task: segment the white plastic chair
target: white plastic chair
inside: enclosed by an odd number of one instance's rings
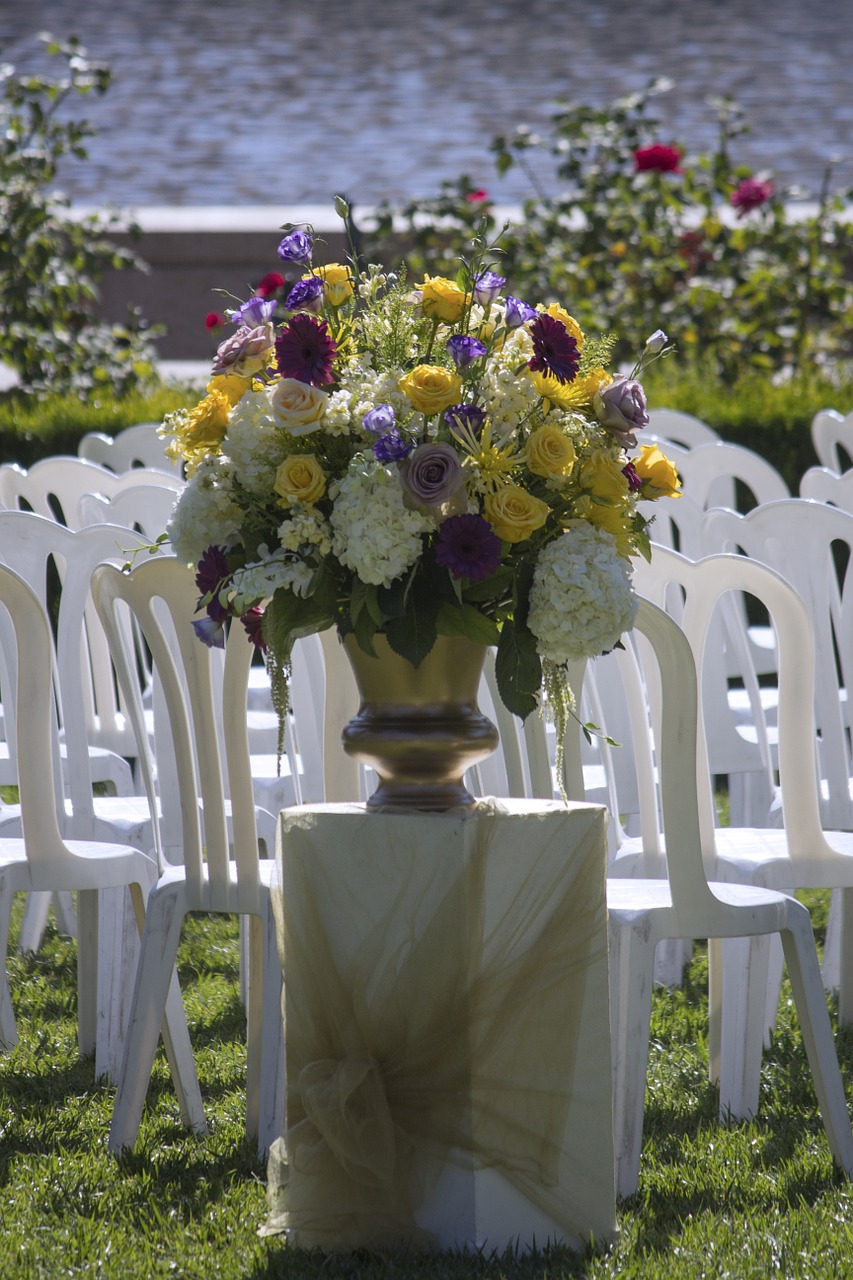
[[[118,474],[137,468],[151,468],[174,475],[180,478],[183,470],[181,461],[173,462],[165,454],[166,441],[158,433],[160,423],[146,422],[133,425],[123,429],[114,437],[102,432],[90,432],[82,437],[78,446],[78,457],[108,468]]]
[[[780,892],[761,887],[708,882],[703,860],[714,856],[706,771],[697,759],[698,725],[697,675],[690,644],[673,619],[644,599],[639,607],[635,631],[649,643],[654,656],[651,671],[635,662],[641,650],[630,636],[619,662],[636,719],[645,719],[646,732],[634,735],[634,749],[653,751],[645,768],[660,788],[661,849],[666,851],[665,878],[607,880],[607,898],[609,915],[617,1193],[624,1196],[634,1193],[638,1183],[655,948],[666,938],[713,939],[781,935],[816,1092],[833,1157],[846,1174],[853,1174],[853,1139],[824,996],[810,918],[805,907]],[[729,1114],[726,1101],[732,1074],[737,1070],[737,1046],[727,1043],[730,1054],[719,1063],[722,1118]],[[720,970],[712,974],[711,1018],[720,1023]],[[724,973],[722,1000],[734,998]],[[646,707],[659,708],[659,717],[647,717]],[[703,778],[706,794],[702,796],[698,784]]]
[[[808,469],[800,480],[799,495],[802,499],[824,502],[853,513],[853,468],[840,473],[823,466]]]
[[[281,976],[270,897],[274,860],[260,858],[247,735],[247,685],[253,648],[239,626],[230,628],[221,686],[213,674],[212,651],[198,641],[190,624],[198,595],[191,572],[172,557],[159,557],[139,563],[129,575],[108,564],[95,569],[93,589],[140,740],[140,752],[149,791],[154,791],[148,743],[126,658],[119,624],[123,606],[130,609],[148,645],[168,713],[180,815],[170,813],[170,798],[163,792],[161,826],[165,839],[159,880],[150,895],[124,1058],[120,1072],[109,1144],[115,1151],[135,1142],[153,1062],[170,970],[174,963],[184,916],[190,909],[250,916],[247,986],[247,1133],[257,1136],[260,1153],[264,1153],[281,1129],[283,1098],[283,1050],[280,999]],[[228,726],[222,751],[218,721]],[[203,827],[198,804],[186,800],[199,795],[202,801]],[[230,824],[225,802],[230,793]]]
[[[95,1074],[100,1076],[97,1053],[103,1011],[98,969],[98,890],[129,887],[137,923],[141,932],[147,897],[158,875],[155,861],[145,853],[123,844],[64,839],[59,825],[62,802],[58,768],[58,747],[52,703],[52,635],[47,612],[26,582],[9,568],[0,565],[0,603],[10,626],[3,629],[3,649],[15,648],[8,666],[15,671],[16,701],[28,711],[17,719],[16,740],[23,837],[0,840],[0,954],[6,956],[12,898],[16,892],[76,891],[79,921],[77,956],[78,1000],[78,1038],[81,1055],[96,1054]],[[200,1106],[186,1023],[174,971],[167,977],[167,992],[163,1007],[163,1035],[183,1117],[189,1124],[197,1120]],[[3,990],[0,996],[0,1038],[6,1049],[16,1044],[17,1036],[4,966]]]
[[[78,521],[81,526],[97,523],[111,523],[139,530],[152,544],[165,531],[171,517],[177,495],[171,488],[141,483],[129,487],[109,498],[97,493],[85,493],[80,499],[78,505]]]
[[[694,415],[682,411],[665,408],[654,408],[649,410],[649,422],[644,432],[640,433],[638,437],[644,439],[648,435],[660,440],[670,441],[687,449],[720,440],[719,432]]]
[[[844,416],[832,409],[818,411],[811,423],[811,437],[820,465],[841,474],[853,464],[853,412]]]
[[[29,509],[73,528],[79,528],[81,523],[78,512],[80,500],[85,494],[94,493],[110,498],[128,488],[145,483],[165,487],[177,495],[184,483],[178,476],[151,469],[137,469],[119,476],[106,468],[72,455],[58,455],[40,460],[26,471],[12,463],[0,467],[0,507],[11,509]]]

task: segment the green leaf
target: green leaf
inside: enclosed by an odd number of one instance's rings
[[[283,658],[288,655],[296,639],[330,628],[335,623],[337,595],[334,579],[330,575],[320,572],[315,592],[309,597],[299,597],[288,587],[278,587],[264,613],[263,634],[267,645]]]
[[[385,632],[388,643],[392,650],[409,662],[417,668],[433,647],[437,633],[433,610],[422,610],[412,609],[401,617],[390,620],[386,625]]]
[[[467,584],[464,589],[463,595],[466,602],[479,602],[495,600],[511,592],[515,575],[512,566],[504,565],[481,581]]]
[[[498,645],[500,638],[500,632],[493,620],[488,618],[473,606],[465,604],[456,605],[445,602],[437,613],[436,626],[438,634],[448,636],[464,636],[477,643],[488,645]]]
[[[503,624],[496,657],[496,676],[500,697],[509,710],[523,719],[537,708],[542,678],[541,662],[535,646],[535,640],[528,628],[509,620]]]

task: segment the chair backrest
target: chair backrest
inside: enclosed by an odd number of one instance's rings
[[[28,859],[46,868],[57,867],[69,857],[60,828],[60,815],[64,813],[62,796],[57,727],[53,694],[53,639],[48,615],[42,603],[24,578],[7,566],[0,565],[0,639],[7,682],[4,686],[4,697],[26,709],[26,714],[17,717],[13,727],[17,761],[20,810]]]
[[[185,868],[188,909],[256,913],[261,909],[258,838],[251,775],[247,721],[248,683],[253,647],[240,626],[231,626],[226,643],[223,678],[220,682],[213,667],[219,655],[198,640],[192,624],[198,595],[192,572],[173,557],[163,556],[141,562],[128,574],[111,565],[99,565],[93,577],[93,591],[140,743],[143,775],[150,795],[154,790],[150,757],[132,674],[128,671],[121,619],[124,608],[129,609],[148,646],[168,716],[171,750],[175,763],[175,794],[179,801],[180,851],[164,847],[163,832],[172,830],[177,816],[164,811],[157,837],[159,859],[174,863],[177,852]],[[230,801],[232,831],[229,839],[227,797]]]
[[[162,472],[139,470],[119,476],[105,468],[72,455],[66,456],[57,455],[39,461],[26,471],[11,465],[0,469],[0,506],[13,510],[26,508],[74,529],[80,528],[79,503],[84,494],[95,493],[110,498],[132,485],[147,483],[166,487],[177,493],[184,483],[175,476]]]
[[[160,424],[155,422],[145,422],[130,426],[122,430],[115,437],[99,432],[91,432],[83,436],[78,447],[78,456],[107,468],[118,474],[137,468],[153,468],[181,478],[183,471],[182,462],[172,462],[165,454],[166,442],[158,432]]]
[[[853,468],[841,473],[822,466],[808,469],[800,481],[799,496],[804,499],[823,502],[839,507],[849,512],[853,512]]]
[[[853,465],[853,412],[844,416],[832,409],[819,411],[811,422],[811,437],[820,465],[841,474]]]
[[[850,778],[853,774],[853,764],[843,708],[847,690],[853,686],[853,514],[822,503],[794,498],[764,505],[743,516],[723,511],[707,512],[704,520],[710,545],[736,551],[771,566],[791,584],[804,603],[814,631],[817,658],[816,669],[815,713],[820,734],[821,775],[827,791],[824,808],[825,824],[838,829],[853,829],[853,802],[850,795]]]
[[[124,723],[124,706],[118,701],[106,639],[91,601],[89,586],[94,566],[104,560],[122,560],[143,541],[130,530],[106,524],[75,531],[33,512],[0,511],[0,560],[14,569],[28,584],[46,611],[55,610],[56,626],[54,692],[66,750],[65,778],[73,813],[69,833],[81,839],[92,838],[94,817],[89,749],[90,742],[124,756],[134,755],[134,742]],[[15,705],[4,698],[5,715],[10,724],[15,722]]]
[[[680,456],[677,463],[682,482],[683,491],[705,510],[713,506],[727,506],[737,510],[747,510],[756,505],[784,499],[790,496],[788,486],[775,468],[765,459],[754,451],[732,443],[719,441],[700,445]]]
[[[110,523],[136,529],[153,543],[166,530],[178,495],[171,487],[146,483],[136,483],[108,498],[101,494],[89,493],[82,495],[78,504],[78,515],[81,526],[98,523]],[[134,471],[131,475],[141,474]]]
[[[688,449],[720,439],[718,432],[698,417],[682,411],[664,408],[654,408],[649,410],[649,423],[643,435],[648,434],[674,443]]]

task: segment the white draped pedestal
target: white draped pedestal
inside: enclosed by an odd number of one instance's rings
[[[481,802],[471,814],[368,813],[358,804],[317,805],[285,810],[279,820],[277,911],[283,965],[288,1129],[270,1157],[270,1230],[285,1230],[299,1246],[336,1250],[410,1243],[424,1248],[542,1246],[548,1241],[607,1241],[615,1232],[615,1209],[605,891],[605,809],[590,805],[504,800]]]

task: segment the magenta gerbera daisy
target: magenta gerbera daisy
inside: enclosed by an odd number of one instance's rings
[[[277,368],[283,377],[290,378],[319,387],[334,381],[332,370],[337,348],[325,321],[305,313],[297,313],[279,334],[275,344]]]
[[[562,384],[570,382],[576,377],[580,363],[580,359],[577,341],[568,331],[562,322],[546,313],[538,314],[531,325],[530,332],[533,342],[534,354],[527,364],[531,370],[552,376]]]
[[[491,524],[479,515],[469,513],[449,517],[440,525],[435,546],[435,559],[437,564],[450,570],[454,578],[466,577],[473,582],[479,581],[496,571],[500,564],[501,552],[501,543]]]

